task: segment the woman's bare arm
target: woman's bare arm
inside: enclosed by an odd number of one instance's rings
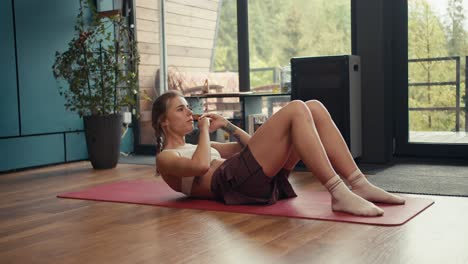
[[[233,124],[225,118],[220,115],[213,113],[206,113],[201,116],[201,118],[206,117],[210,118],[211,120],[209,131],[210,132],[216,131],[216,130],[221,128],[235,138],[238,143],[239,145],[240,143],[241,148],[247,145],[250,139],[250,135],[246,132],[240,128]]]
[[[247,145],[249,141],[251,136],[245,131],[226,120],[226,122],[224,126],[222,127],[221,128],[235,138],[239,145],[240,144],[242,148],[243,147]]]
[[[156,160],[156,164],[160,173],[164,175],[174,176],[179,178],[186,177],[199,176],[205,174],[209,168],[209,164],[207,165],[192,159],[180,156],[177,152],[173,151],[163,151],[157,155]]]
[[[157,166],[161,174],[179,177],[199,176],[205,174],[209,170],[211,161],[210,149],[209,132],[210,120],[207,118],[200,118],[198,123],[200,132],[197,148],[191,158],[181,157],[176,151],[164,151],[158,154],[157,159]]]

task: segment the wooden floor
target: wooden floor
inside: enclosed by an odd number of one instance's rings
[[[381,227],[377,226],[220,212],[165,208],[148,206],[63,199],[55,198],[58,193],[82,189],[87,187],[125,179],[154,179],[154,168],[150,166],[120,164],[116,169],[101,171],[92,170],[87,161],[0,175],[0,263],[224,263],[446,263],[468,263],[468,198],[430,196],[436,201],[434,205],[404,225],[396,227]],[[298,190],[309,184],[318,189],[322,188],[310,174],[297,171],[290,181]]]

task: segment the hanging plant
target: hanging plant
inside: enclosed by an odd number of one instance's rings
[[[61,52],[57,51],[55,55],[55,62],[52,68],[54,76],[59,84],[59,93],[64,96],[66,109],[76,112],[81,116],[98,115],[107,115],[124,111],[132,111],[137,104],[138,86],[138,76],[139,54],[137,48],[137,42],[134,37],[134,26],[129,24],[126,18],[119,13],[115,15],[104,17],[99,15],[91,1],[87,0],[81,0],[75,27],[75,34],[68,44],[68,50]]]

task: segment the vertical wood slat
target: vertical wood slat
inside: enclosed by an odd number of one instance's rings
[[[208,0],[195,0],[191,1],[181,0],[167,0],[165,5],[166,11],[166,28],[167,64],[176,67],[181,71],[208,72],[211,64],[215,40],[219,1]],[[153,92],[157,89],[157,76],[160,66],[161,51],[160,46],[161,37],[160,26],[159,0],[137,0],[136,5],[136,17],[137,35],[141,57],[140,68],[140,93],[146,93],[153,97],[157,95]],[[148,102],[143,99],[140,105],[141,120],[140,118],[140,144],[153,144],[153,134],[150,122],[150,111]]]

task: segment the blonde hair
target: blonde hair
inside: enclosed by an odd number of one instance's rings
[[[160,153],[164,149],[165,145],[165,135],[161,125],[161,121],[164,117],[167,111],[168,104],[171,99],[178,97],[184,97],[179,91],[174,90],[170,90],[157,97],[154,101],[152,107],[152,126],[155,132],[156,142],[156,153]]]

